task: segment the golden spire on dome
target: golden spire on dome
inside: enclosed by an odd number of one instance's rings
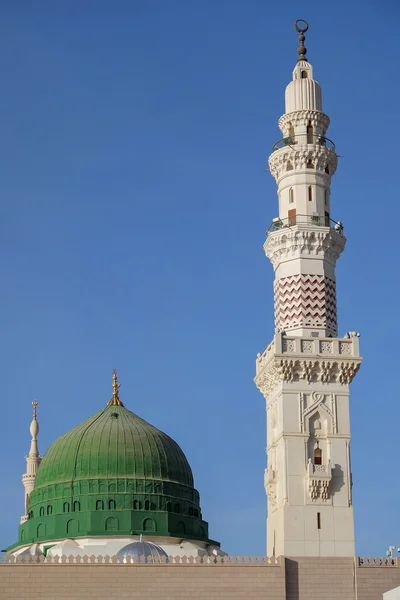
[[[112,399],[108,402],[107,406],[113,405],[124,406],[122,402],[119,397],[119,389],[121,384],[118,382],[117,377],[117,373],[116,369],[113,369],[113,378],[112,376],[113,381],[112,385],[113,389]]]

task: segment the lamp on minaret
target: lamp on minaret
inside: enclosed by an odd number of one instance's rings
[[[24,523],[28,518],[29,496],[33,489],[37,471],[41,461],[41,458],[39,454],[37,438],[39,431],[39,425],[37,419],[37,407],[38,403],[35,399],[32,403],[33,407],[33,417],[30,425],[31,441],[30,450],[28,455],[26,458],[27,467],[26,472],[22,477],[22,481],[24,486],[25,512],[24,516],[21,517],[21,523]]]

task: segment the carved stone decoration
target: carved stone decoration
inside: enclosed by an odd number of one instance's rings
[[[308,353],[305,361],[300,354],[290,359],[287,354],[276,354],[274,346],[269,345],[268,350],[268,356],[260,355],[257,364],[257,374],[255,378],[255,384],[266,397],[275,390],[279,383],[292,383],[303,379],[310,383],[339,383],[345,385],[350,384],[361,364],[361,357],[351,355],[347,356],[331,354],[329,358],[316,355],[311,357]]]
[[[276,492],[277,480],[276,473],[270,465],[269,467],[265,469],[264,478],[264,485],[266,493],[268,497],[269,504],[269,508],[273,510],[276,506],[277,502],[277,496]]]
[[[275,269],[282,259],[293,258],[298,258],[302,256],[324,256],[334,262],[338,259],[344,248],[347,239],[340,233],[333,229],[327,228],[306,226],[298,224],[288,228],[284,227],[268,233],[267,239],[264,245],[264,249],[266,256],[270,259]]]
[[[294,375],[295,366],[295,362],[292,360],[288,360],[290,361],[281,361],[281,370],[283,378],[284,381],[289,382],[293,381]]]
[[[340,354],[347,355],[351,355],[351,344],[348,342],[340,342],[339,346],[339,350]]]
[[[313,361],[302,361],[302,368],[301,377],[305,379],[310,383],[312,379],[313,375],[313,365],[314,367]]]
[[[321,365],[321,372],[320,379],[321,377],[321,382],[326,383],[330,383],[332,380],[332,367],[331,363],[322,360]]]
[[[338,162],[337,156],[334,150],[320,144],[315,143],[311,149],[308,144],[299,144],[300,140],[296,139],[294,144],[285,146],[283,148],[276,150],[270,155],[268,163],[271,174],[277,180],[287,172],[287,164],[290,162],[294,170],[306,169],[308,161],[312,161],[315,170],[322,172],[328,167],[331,176],[336,170]]]
[[[308,485],[308,489],[310,497],[313,502],[319,500],[326,502],[330,496],[330,492],[329,488],[332,477],[332,467],[330,459],[326,465],[313,465],[310,458],[307,467],[306,477]]]
[[[357,370],[357,368],[353,362],[342,362],[340,365],[340,373],[339,377],[340,383],[347,384],[349,384],[352,380]]]
[[[329,116],[322,112],[310,109],[306,110],[299,110],[295,112],[287,113],[281,116],[278,122],[279,127],[285,137],[289,137],[289,127],[293,125],[296,129],[300,126],[305,128],[310,122],[313,127],[319,127],[321,134],[325,134],[329,126],[330,122]]]
[[[294,352],[295,350],[295,340],[289,339],[284,339],[283,342],[283,351],[286,352]]]
[[[336,420],[336,404],[333,411],[332,396],[318,393],[314,391],[310,394],[302,394],[300,400],[301,419],[302,425],[302,431],[309,431],[309,419],[315,412],[321,409],[326,413],[329,418],[328,421],[328,428],[333,433],[335,433],[334,429]],[[331,407],[328,407],[327,400],[330,400]]]
[[[332,342],[326,341],[322,341],[321,344],[321,353],[324,354],[332,354],[333,349],[332,346]]]
[[[301,346],[302,352],[310,354],[314,353],[314,341],[312,340],[302,340]]]

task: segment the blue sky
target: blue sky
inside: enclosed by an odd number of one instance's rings
[[[15,541],[23,503],[22,475],[30,438],[31,400],[39,399],[40,447],[42,454],[55,438],[104,406],[111,394],[111,370],[117,367],[125,405],[178,440],[191,464],[212,538],[217,539],[230,554],[264,555],[266,503],[263,482],[265,459],[265,401],[253,384],[256,353],[265,349],[273,334],[273,269],[261,251],[266,229],[277,214],[276,185],[265,168],[272,144],[281,137],[276,122],[284,110],[284,90],[295,64],[297,40],[292,21],[302,17],[311,23],[306,42],[316,78],[323,87],[324,109],[332,118],[329,133],[342,157],[332,185],[331,217],[344,222],[348,242],[337,268],[340,333],[360,330],[364,363],[351,388],[352,454],[357,554],[382,555],[390,543],[400,544],[398,455],[399,397],[397,377],[398,297],[398,224],[400,220],[398,173],[398,25],[400,9],[394,0],[323,3],[311,0],[299,11],[298,2],[271,3],[260,0],[107,0],[2,1],[0,15],[0,84],[1,310],[2,480],[0,536],[1,548]]]

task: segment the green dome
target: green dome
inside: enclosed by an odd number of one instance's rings
[[[29,519],[19,527],[19,542],[9,549],[22,544],[80,537],[140,534],[184,538],[208,542],[208,523],[202,520],[199,494],[193,486],[193,475],[189,464],[182,450],[174,440],[124,407],[117,396],[118,388],[115,381],[113,400],[102,410],[56,440],[46,452],[38,469],[34,488],[29,498]]]
[[[123,406],[110,405],[56,440],[47,451],[41,463],[35,482],[35,491],[50,484],[89,478],[104,478],[125,477],[169,481],[193,487],[193,475],[187,459],[179,446],[173,439],[127,409]]]

